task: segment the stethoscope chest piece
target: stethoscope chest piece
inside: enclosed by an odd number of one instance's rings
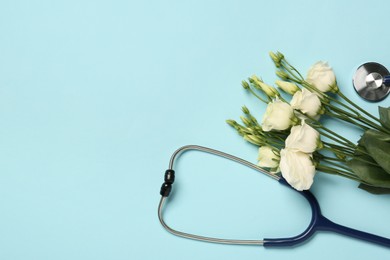
[[[378,63],[374,62],[369,62],[363,64],[359,66],[353,78],[353,84],[355,89],[359,96],[366,100],[373,102],[377,102],[383,100],[390,92],[390,74],[388,70],[382,65]]]

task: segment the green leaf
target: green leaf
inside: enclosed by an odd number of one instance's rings
[[[384,194],[390,194],[390,188],[381,188],[368,185],[364,184],[361,184],[357,187],[359,188],[373,194],[379,194],[377,195]]]
[[[374,131],[368,129],[364,134],[359,144],[363,144],[367,151],[376,162],[390,175],[390,136]]]
[[[390,129],[390,107],[386,108],[378,106],[380,121],[382,125],[386,128]]]
[[[390,135],[374,130],[370,129],[368,130],[367,130],[358,142],[359,145],[364,146],[365,146],[366,140],[367,138],[372,139],[370,138],[375,138],[382,141],[390,143]]]
[[[358,177],[366,183],[373,186],[383,188],[390,188],[390,175],[382,168],[371,163],[372,159],[368,156],[359,156],[359,159],[355,158],[350,160],[346,163],[353,171]]]

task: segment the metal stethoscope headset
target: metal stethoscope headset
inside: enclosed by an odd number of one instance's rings
[[[171,191],[173,182],[175,178],[174,163],[182,152],[190,150],[195,150],[219,156],[241,164],[260,172],[286,186],[287,187],[291,188],[289,184],[281,177],[272,174],[256,165],[242,159],[226,153],[205,147],[193,145],[188,145],[180,148],[175,151],[172,156],[169,163],[169,168],[165,173],[164,182],[161,188],[160,194],[162,195],[158,208],[158,217],[163,227],[169,232],[177,236],[206,242],[237,245],[261,245],[266,247],[287,246],[293,246],[303,242],[310,238],[316,231],[330,231],[388,247],[390,247],[390,239],[382,237],[346,227],[332,222],[322,215],[318,202],[314,196],[310,191],[296,191],[306,198],[310,205],[312,213],[310,224],[304,232],[296,236],[288,238],[265,238],[262,240],[247,240],[225,239],[201,236],[178,231],[168,226],[163,218],[163,209],[166,202]]]
[[[337,224],[331,221],[322,215],[318,201],[310,191],[295,191],[299,193],[309,202],[311,209],[311,220],[309,226],[300,234],[296,236],[287,238],[265,238],[261,240],[249,240],[225,239],[201,236],[178,231],[167,225],[163,218],[163,209],[166,202],[171,191],[175,177],[174,164],[181,153],[190,150],[195,150],[219,156],[246,166],[260,172],[286,186],[292,188],[283,178],[275,175],[256,165],[235,156],[216,150],[205,147],[193,145],[188,145],[180,148],[175,151],[171,157],[168,170],[166,170],[163,184],[160,191],[161,199],[158,208],[158,217],[163,227],[169,232],[177,236],[195,240],[214,243],[238,245],[258,245],[266,247],[272,247],[293,246],[304,242],[318,231],[330,231],[380,245],[390,248],[390,239],[361,231]],[[353,82],[355,89],[359,95],[365,99],[373,102],[383,100],[390,92],[390,74],[385,67],[377,63],[370,62],[362,65],[358,68],[354,77]]]

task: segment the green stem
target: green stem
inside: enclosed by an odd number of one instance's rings
[[[349,147],[351,148],[355,148],[355,146],[353,146],[348,143],[344,143],[344,142],[334,137],[333,136],[322,131],[319,131],[320,134],[334,141]]]
[[[350,154],[343,154],[345,155],[353,158],[354,159],[368,164],[379,167],[380,166],[376,163],[369,161],[357,156],[353,156],[355,155],[352,153]],[[320,154],[320,160],[329,160],[341,162],[345,163],[348,161],[345,159],[337,158],[333,157],[329,157],[322,154]],[[324,147],[324,149],[329,149],[325,147]],[[330,151],[335,152],[331,149],[328,150],[332,150]]]
[[[353,107],[351,107],[344,103],[328,95],[324,95],[325,94],[320,92],[310,84],[305,81],[304,80],[301,84],[309,89],[325,96],[325,98],[336,103],[354,113],[352,114],[346,111],[336,107],[329,103],[325,102],[323,102],[326,106],[330,107],[332,110],[340,112],[343,114],[347,114],[348,116],[353,118],[358,121],[366,124],[380,131],[390,134],[389,130],[374,122],[373,122],[367,118],[363,117],[360,113],[353,108],[354,107],[365,114],[366,115],[376,120],[377,121],[379,121],[379,119],[373,116],[369,113],[364,110],[350,100],[341,93],[343,92],[338,92],[339,95]],[[368,128],[364,128],[362,129],[366,129]],[[360,123],[359,126],[361,126]]]
[[[362,117],[359,113],[359,116],[356,116],[348,112],[337,107],[333,106],[330,104],[326,105],[332,110],[338,113],[338,114],[347,115],[348,117],[343,118],[339,118],[345,121],[349,122],[353,124],[357,124],[356,122],[351,120],[350,118],[352,118],[373,128],[381,132],[389,133],[390,135],[390,131],[387,129],[376,123],[371,121],[368,119],[364,117]],[[360,123],[359,126],[366,130],[368,128],[364,126],[362,127]],[[333,112],[332,115],[334,115]]]
[[[336,103],[354,113],[352,114],[346,111],[336,107],[327,102],[323,102],[326,106],[331,107],[333,110],[342,111],[343,114],[347,114],[355,119],[381,131],[385,131],[386,133],[386,129],[364,117],[357,111],[352,107],[351,107],[344,103],[334,98],[319,91],[314,87],[312,85],[305,81],[304,80],[301,84],[305,87],[306,87],[312,91],[317,91],[315,92],[319,93],[324,96],[322,99],[323,101],[327,99]],[[349,103],[356,108],[357,108],[365,114],[370,116],[372,118],[377,119],[370,114],[365,111],[348,99],[349,101],[346,101]],[[339,92],[340,96],[345,98],[347,99],[341,92]]]
[[[323,126],[322,124],[320,127],[320,129],[322,129],[335,136],[341,140],[342,140],[350,146],[354,148],[357,146],[354,143],[340,135],[336,133],[328,128]]]
[[[293,66],[285,59],[283,58],[282,62],[283,60],[289,67],[291,69],[294,71],[298,74],[300,79],[303,80],[305,79],[303,77],[298,70]],[[289,70],[290,74],[292,74],[291,70],[290,72]],[[285,69],[285,66],[283,66],[284,67]],[[283,63],[281,64],[283,65]]]
[[[346,152],[353,154],[355,150],[349,147],[345,146],[343,146],[332,143],[324,141],[321,142],[326,146],[328,146],[332,148],[335,148],[341,151]]]
[[[343,159],[332,157],[326,156],[321,154],[320,160],[321,159],[334,161],[343,162],[345,163],[345,160]]]
[[[333,113],[329,111],[328,111],[324,113],[326,114],[326,115],[337,118],[346,122],[350,123],[359,127],[363,130],[365,131],[369,129],[370,128],[357,122],[351,119],[353,117],[347,117],[339,114]],[[360,122],[362,121],[360,120],[356,120]]]
[[[362,180],[355,175],[353,173],[342,170],[340,170],[327,166],[322,165],[318,165],[316,168],[320,171],[331,174],[333,174],[348,178],[354,180],[358,182],[362,182]]]
[[[353,157],[353,153],[349,152],[346,152],[338,149],[325,146],[321,149],[326,150],[328,150],[332,152],[337,156],[337,155],[341,155],[346,157],[347,156],[351,157],[352,155]]]
[[[357,105],[349,99],[340,91],[339,90],[338,95],[351,105],[369,117],[373,119],[378,122],[380,122],[379,118],[376,117],[366,111],[359,106]]]
[[[289,78],[292,80],[298,82],[302,82],[303,80],[303,78],[298,71],[294,68],[292,69],[298,73],[299,77],[293,73],[293,71],[282,62],[281,64],[282,66],[285,70],[285,71],[289,73],[293,78]]]
[[[334,160],[324,158],[323,161],[324,161],[328,164],[332,165],[347,171],[351,171],[351,169],[340,164],[341,163],[336,163],[332,161]]]
[[[293,66],[285,59],[283,58],[281,64],[286,71],[294,78],[293,80],[294,82],[302,84],[302,85],[323,95],[324,93],[319,92],[319,91],[310,84],[304,80],[304,79],[297,69]],[[378,122],[380,122],[380,120],[376,117],[366,111],[346,97],[340,90],[337,94],[348,103],[358,110],[365,114],[367,116],[373,119]],[[359,117],[359,113],[352,108],[332,97],[328,96],[326,97],[328,98],[340,105],[355,113]]]
[[[336,137],[343,141],[345,142],[343,143],[349,144],[350,147],[355,148],[356,145],[347,139],[338,134],[321,124],[320,122],[313,118],[309,116],[305,115],[307,117],[311,120],[317,123],[315,124],[308,122],[307,124],[315,128],[317,128],[322,129]],[[329,135],[324,135],[330,138],[335,141],[339,141],[339,140],[329,137]]]
[[[250,88],[248,88],[248,91],[261,101],[267,104],[268,104],[268,101],[265,100],[258,95]]]

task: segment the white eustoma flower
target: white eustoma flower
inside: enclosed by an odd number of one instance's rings
[[[309,189],[313,183],[315,172],[315,167],[311,159],[311,154],[300,152],[295,151],[288,149],[281,149],[280,154],[281,158],[279,166],[282,173],[283,178],[295,189],[300,191]]]
[[[333,69],[325,62],[320,61],[316,63],[308,70],[306,81],[311,84],[315,87],[322,92],[326,92],[330,91],[335,93],[339,90],[337,85],[336,82],[336,78]]]
[[[301,125],[294,126],[291,128],[290,135],[285,139],[286,148],[290,150],[298,151],[306,153],[313,153],[314,151],[323,147],[323,145],[321,141],[319,132],[307,124],[303,119]]]
[[[307,115],[311,117],[315,117],[320,114],[322,113],[322,106],[320,98],[315,94],[304,88],[301,90],[296,92],[293,96],[291,101],[290,102],[290,106],[291,104],[292,108],[298,110]]]
[[[273,168],[277,168],[279,164],[280,158],[280,156],[274,152],[272,148],[268,146],[262,146],[259,148],[258,155],[258,165],[261,167]]]
[[[276,85],[284,91],[292,95],[301,89],[295,84],[290,82],[280,80],[276,80],[275,83]]]
[[[267,108],[262,120],[262,127],[263,131],[279,130],[283,130],[288,129],[291,125],[295,124],[298,120],[295,115],[291,106],[288,104],[278,99],[276,99],[268,104]]]

